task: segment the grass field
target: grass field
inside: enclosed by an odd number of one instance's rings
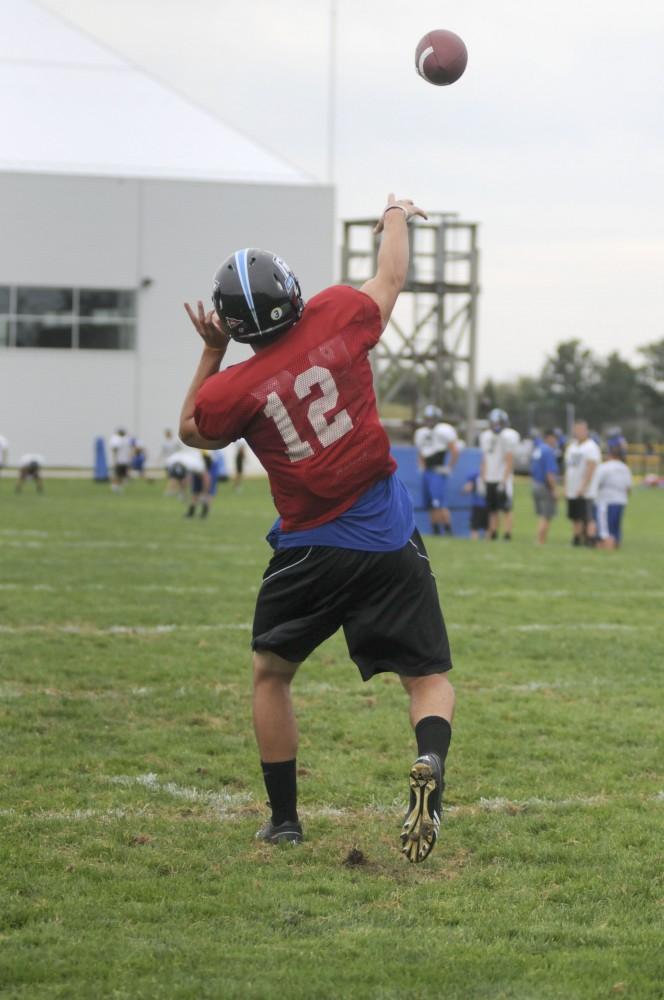
[[[1,775],[0,994],[4,998],[513,998],[521,1000],[664,996],[664,785],[662,625],[664,558],[661,543],[663,494],[637,490],[627,513],[625,548],[617,554],[571,549],[562,517],[555,522],[550,546],[536,550],[527,489],[519,489],[513,544],[434,539],[429,543],[453,646],[458,703],[441,842],[427,863],[410,867],[398,853],[398,838],[414,744],[399,683],[388,675],[364,686],[336,636],[304,666],[294,686],[301,724],[300,787],[307,842],[298,849],[273,849],[252,839],[266,811],[250,720],[249,630],[256,590],[269,550],[262,538],[273,517],[265,483],[251,482],[240,496],[224,488],[209,521],[186,521],[177,502],[163,498],[161,484],[137,483],[121,498],[90,482],[49,481],[44,496],[15,497],[7,480],[0,481],[0,691]],[[353,847],[364,854],[364,864],[344,863]]]

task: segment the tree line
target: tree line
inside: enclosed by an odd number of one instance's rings
[[[488,378],[479,391],[479,416],[483,418],[492,407],[499,406],[508,412],[512,426],[525,435],[533,428],[558,427],[565,429],[571,416],[586,419],[593,429],[602,432],[619,425],[629,441],[647,443],[664,439],[664,339],[638,348],[639,362],[633,365],[616,351],[603,358],[597,356],[577,338],[559,343],[545,362],[538,377],[520,376],[514,381],[500,382]]]

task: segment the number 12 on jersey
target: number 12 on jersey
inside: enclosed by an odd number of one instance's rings
[[[320,366],[314,366],[297,376],[294,383],[295,394],[300,399],[307,398],[314,386],[320,386],[322,395],[311,402],[307,412],[307,418],[322,447],[328,447],[340,439],[352,429],[353,423],[346,409],[340,410],[329,423],[324,416],[337,405],[339,393],[330,370]],[[263,414],[273,420],[286,447],[286,452],[291,462],[301,461],[314,455],[314,450],[308,441],[302,439],[291,418],[280,396],[275,392],[269,392]]]

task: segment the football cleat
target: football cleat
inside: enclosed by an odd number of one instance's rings
[[[287,820],[275,826],[270,818],[264,825],[255,835],[255,839],[273,844],[288,843],[292,845],[300,844],[303,840],[303,831],[300,822]]]
[[[442,806],[442,793],[444,785],[440,760],[436,753],[428,753],[417,758],[410,771],[409,779],[410,791],[410,800],[401,835],[401,851],[411,863],[418,863],[424,860],[430,853],[438,839]]]

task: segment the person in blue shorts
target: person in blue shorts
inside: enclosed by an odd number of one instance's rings
[[[609,458],[598,466],[597,478],[596,520],[600,548],[611,550],[619,547],[622,540],[622,519],[632,485],[631,472],[625,460],[624,439],[619,438],[609,445]]]
[[[546,543],[551,522],[557,512],[557,482],[558,464],[556,455],[557,443],[557,437],[554,430],[546,430],[543,437],[536,436],[531,461],[530,471],[532,482],[532,493],[536,516],[538,516],[536,542],[541,545]]]
[[[414,442],[418,455],[418,462],[422,472],[422,501],[424,508],[428,510],[433,534],[452,534],[450,511],[447,505],[447,491],[448,478],[458,458],[457,433],[450,424],[442,421],[443,414],[439,407],[429,404],[424,409],[424,425],[415,432]]]
[[[322,643],[342,628],[349,654],[364,680],[388,671],[398,675],[409,699],[409,713],[418,753],[408,772],[409,801],[398,841],[407,861],[420,864],[430,854],[439,836],[445,766],[452,730],[454,691],[447,677],[452,661],[435,580],[425,547],[416,529],[411,498],[397,476],[389,441],[378,416],[369,355],[384,331],[409,271],[408,219],[425,214],[410,201],[390,195],[374,232],[383,233],[375,273],[360,289],[333,285],[304,302],[297,278],[280,256],[253,246],[233,252],[220,264],[213,287],[214,310],[206,311],[203,301],[184,306],[204,346],[182,409],[178,435],[192,448],[216,450],[242,439],[266,470],[279,521],[271,535],[275,548],[258,591],[252,629],[254,726],[271,814],[255,835],[261,843],[297,845],[305,838],[297,807],[298,729],[290,686],[301,666]],[[372,798],[377,794],[371,772],[385,765],[380,736],[363,751],[363,780]],[[222,366],[230,337],[255,351],[241,363]],[[343,753],[333,759],[337,771],[345,766]]]

